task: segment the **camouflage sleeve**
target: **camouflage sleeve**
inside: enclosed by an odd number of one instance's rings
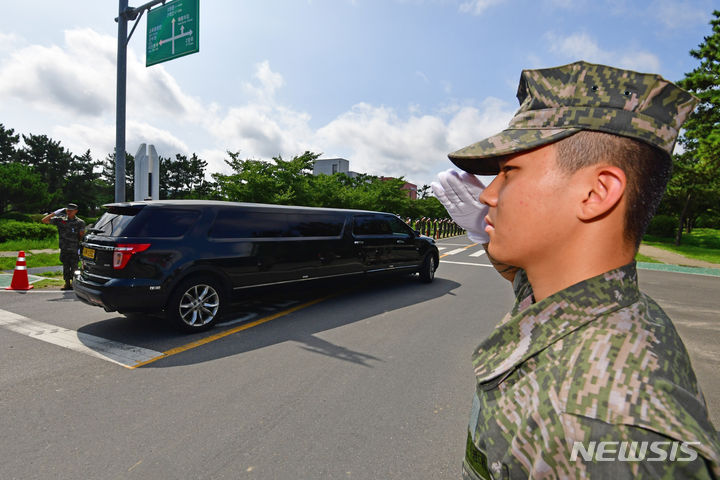
[[[712,463],[699,454],[690,443],[680,442],[650,430],[630,425],[613,425],[592,418],[564,413],[566,427],[570,425],[570,431],[574,433],[566,438],[581,438],[581,441],[568,441],[568,455],[571,468],[575,469],[572,476],[576,478],[611,478],[615,480],[678,479],[717,480]]]
[[[49,223],[56,226],[62,222],[62,218],[60,217],[54,216],[50,218]]]

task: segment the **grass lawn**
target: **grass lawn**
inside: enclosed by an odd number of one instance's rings
[[[720,264],[720,230],[703,228],[694,229],[692,233],[683,233],[682,239],[682,243],[679,247],[674,245],[674,239],[647,235],[643,239],[644,244],[660,248],[683,255],[689,258]]]
[[[62,275],[58,278],[49,278],[38,281],[34,283],[33,282],[34,288],[38,289],[52,287],[61,287],[65,284]]]
[[[663,263],[659,261],[650,257],[637,253],[635,259],[637,262],[652,263]]]
[[[51,249],[58,249],[58,239],[56,235],[54,238],[42,240],[31,240],[27,239],[19,240],[9,240],[4,242],[0,242],[0,251],[25,251],[26,253],[30,250]]]
[[[45,253],[35,254],[28,254],[26,251],[26,264],[28,268],[63,265],[62,264],[59,259],[59,254],[56,253],[52,254]],[[17,256],[13,256],[11,257],[0,257],[0,270],[12,270],[16,267]]]

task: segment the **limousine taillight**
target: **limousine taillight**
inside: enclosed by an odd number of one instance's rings
[[[144,243],[142,244],[119,244],[114,247],[113,252],[113,265],[114,269],[119,270],[124,269],[133,254],[147,250],[152,245],[148,243]]]

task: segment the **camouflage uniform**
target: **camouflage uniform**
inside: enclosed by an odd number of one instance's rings
[[[708,418],[706,405],[692,369],[686,350],[671,321],[654,301],[638,291],[635,263],[576,284],[534,304],[531,287],[521,270],[514,281],[516,302],[512,310],[473,354],[477,386],[471,416],[463,475],[464,479],[549,478],[598,478],[631,479],[720,478],[720,442]],[[579,441],[587,448],[592,441],[629,442],[650,442],[655,441],[699,442],[690,446],[699,453],[694,461],[638,461],[588,462],[580,456],[571,462],[572,445]],[[649,451],[641,456],[639,443],[634,453],[638,458],[656,456]]]
[[[73,276],[73,272],[77,269],[79,260],[79,245],[81,232],[85,231],[86,225],[84,221],[77,217],[71,220],[66,216],[56,216],[50,219],[50,223],[54,225],[58,228],[60,253],[60,260],[63,265],[63,276],[66,283],[70,282]]]

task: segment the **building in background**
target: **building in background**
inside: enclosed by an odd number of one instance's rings
[[[332,158],[330,159],[319,159],[314,161],[313,174],[316,176],[321,174],[330,175],[337,173],[343,173],[354,179],[359,174],[349,170],[349,160],[342,158]]]
[[[342,158],[331,158],[329,159],[319,159],[314,161],[313,174],[315,176],[323,174],[328,175],[332,175],[336,173],[342,173],[352,178],[356,178],[359,174],[356,172],[349,170],[349,160]],[[400,188],[406,190],[411,199],[416,200],[418,191],[417,185],[407,182]],[[396,177],[380,177],[380,179],[384,181],[394,179]]]
[[[417,185],[409,182],[405,182],[401,189],[407,191],[409,197],[413,200],[417,200],[418,190]],[[380,179],[384,181],[391,180],[395,180],[395,177],[380,177]]]

